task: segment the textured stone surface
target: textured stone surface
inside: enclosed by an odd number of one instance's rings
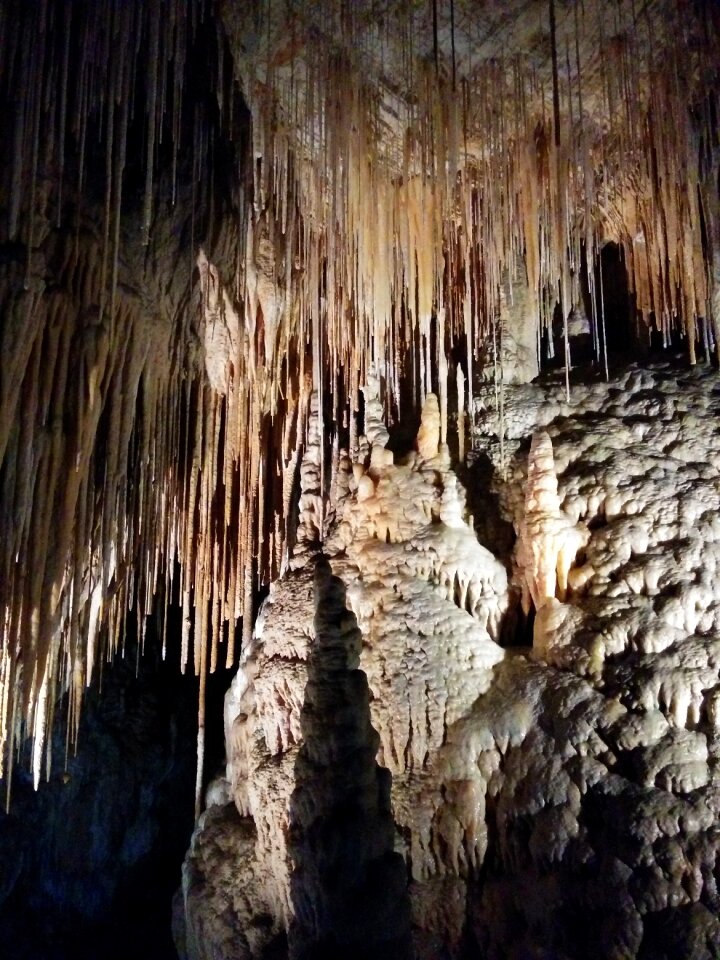
[[[710,371],[678,372],[667,365],[629,370],[613,382],[576,388],[569,403],[551,385],[511,388],[538,401],[507,420],[506,470],[495,481],[503,513],[520,532],[509,587],[504,568],[476,540],[465,520],[463,493],[442,456],[372,467],[372,453],[350,473],[326,549],[362,632],[361,666],[367,675],[372,723],[379,735],[378,760],[390,770],[397,848],[406,858],[417,957],[637,958],[641,960],[710,960],[720,943],[718,884],[720,789],[716,774],[720,736],[720,630],[717,619],[715,542],[720,536],[720,439],[716,428],[720,378]],[[235,732],[270,710],[275,719],[248,741],[260,744],[264,833],[282,837],[302,729],[302,693],[278,695],[279,678],[295,663],[307,682],[307,634],[311,612],[309,572],[304,568],[277,584],[264,612],[254,656],[252,713],[245,708],[247,693],[227,701],[240,716]],[[547,581],[545,590],[528,593],[543,643],[504,651],[492,641],[526,579],[523,552],[541,533],[532,528],[538,478],[527,484],[530,439],[545,430],[540,449],[553,450],[552,471],[540,474],[558,529],[585,531],[569,566],[566,591]],[[288,848],[277,841],[267,864],[286,884]],[[500,451],[486,424],[474,436],[493,461]],[[252,787],[230,763],[240,803]],[[312,733],[322,741],[322,723]]]
[[[617,381],[573,389],[571,405],[537,388],[536,426],[546,427],[553,443],[559,507],[568,524],[579,520],[590,529],[586,547],[569,575],[565,601],[554,598],[536,612],[544,642],[528,656],[517,656],[500,667],[493,690],[474,705],[473,716],[454,730],[486,771],[491,840],[483,884],[471,899],[471,926],[487,957],[519,956],[541,947],[557,956],[710,958],[720,942],[717,914],[718,796],[715,703],[720,671],[720,641],[714,571],[717,536],[719,444],[716,423],[719,394],[718,375],[700,370],[680,374],[667,366],[632,368]],[[514,456],[510,482],[500,486],[501,497],[518,530],[527,532],[526,455],[522,446]],[[531,721],[520,734],[506,731],[510,717],[529,714]],[[520,436],[522,428],[505,412],[510,434]],[[478,730],[485,730],[491,746],[478,748]]]
[[[376,763],[379,736],[370,723],[368,680],[359,667],[362,638],[354,616],[346,608],[345,587],[324,559],[315,569],[315,636],[308,662],[308,677],[301,717],[303,740],[295,766],[295,787],[290,802],[291,897],[293,916],[290,932],[290,956],[299,960],[330,960],[335,957],[399,960],[412,958],[407,880],[403,858],[394,851],[394,825],[390,805],[390,774]]]
[[[499,635],[507,601],[507,575],[503,566],[479,544],[466,518],[464,494],[435,438],[431,461],[414,454],[401,464],[372,456],[376,446],[366,452],[368,469],[360,462],[337,487],[345,493],[335,504],[335,525],[325,546],[333,568],[347,587],[347,628],[358,622],[356,657],[366,675],[373,745],[367,759],[377,755],[387,785],[392,780],[393,843],[407,862],[416,949],[431,958],[439,944],[458,944],[464,925],[464,875],[481,862],[486,842],[478,784],[464,757],[442,752],[448,730],[489,686],[493,667],[504,654],[492,637]],[[336,725],[346,723],[346,710],[337,704],[337,719],[331,722],[328,703],[323,705],[324,724],[314,717],[308,660],[314,641],[311,556],[304,545],[287,575],[273,586],[226,702],[227,776],[237,808],[255,824],[255,856],[262,869],[247,879],[253,888],[258,883],[274,917],[288,926],[295,912],[294,886],[304,890],[290,864],[302,862],[302,843],[294,855],[286,842],[299,796],[315,798],[301,805],[322,836],[323,818],[315,809],[332,809],[334,776],[352,777],[353,766],[324,754],[337,752]],[[186,876],[186,893],[191,927],[211,928],[192,873]],[[346,654],[328,644],[314,656],[324,669],[344,669]],[[315,766],[298,752],[311,730]],[[243,905],[243,923],[254,924],[251,904]],[[326,874],[333,855],[326,852],[317,873]],[[312,900],[316,871],[311,871],[305,898]],[[205,851],[204,831],[199,831],[194,850]],[[381,843],[382,832],[378,826],[372,843]],[[303,923],[312,927],[310,906]],[[304,782],[311,771],[313,790]],[[223,912],[211,906],[212,916]]]

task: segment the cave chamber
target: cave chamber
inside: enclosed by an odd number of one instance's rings
[[[17,960],[128,956],[209,960],[360,958],[705,960],[720,951],[720,525],[719,353],[720,279],[719,9],[713,1],[563,0],[322,0],[0,0],[0,785],[0,937]]]

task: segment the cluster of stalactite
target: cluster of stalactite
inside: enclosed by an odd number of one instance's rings
[[[395,4],[372,31],[364,8],[341,2],[323,5],[323,13],[306,12],[299,3],[278,19],[277,3],[267,0],[252,9],[260,41],[241,66],[254,115],[255,210],[271,209],[285,228],[288,208],[287,186],[296,175],[292,199],[305,220],[299,324],[313,339],[320,315],[323,357],[333,372],[341,369],[353,400],[370,361],[386,372],[388,395],[397,403],[405,347],[413,345],[419,394],[428,391],[443,362],[430,350],[465,342],[469,369],[491,337],[501,311],[501,292],[508,279],[528,284],[530,323],[536,318],[538,338],[548,334],[558,305],[564,318],[587,300],[597,359],[604,352],[602,292],[594,290],[600,249],[609,239],[623,247],[637,321],[660,331],[666,344],[676,332],[686,337],[690,360],[714,352],[716,340],[711,299],[718,282],[718,193],[717,62],[718,12],[713,4],[616,4],[609,17],[602,4],[571,5],[556,16],[553,2],[537,5],[536,35],[515,36],[515,47],[474,63],[468,51],[484,27],[462,2],[435,3],[435,57],[419,59],[417,35],[430,13],[414,4]],[[443,18],[463,23],[462,41],[442,44]],[[248,25],[230,2],[224,12],[239,38]],[[397,89],[377,83],[377,77],[395,76],[405,70]]]
[[[437,391],[446,439],[449,384],[456,384],[459,423],[471,412],[473,373],[492,345],[502,377],[503,291],[520,282],[538,344],[552,350],[552,319],[558,304],[565,320],[589,283],[590,324],[598,362],[605,361],[602,300],[593,269],[605,241],[619,242],[624,252],[638,321],[687,338],[689,359],[716,351],[720,271],[717,97],[718,12],[714,4],[618,3],[608,19],[601,4],[537,5],[536,32],[487,58],[483,27],[463,0],[392,4],[381,19],[355,0],[332,0],[320,5],[222,1],[1,0],[0,90],[6,109],[1,237],[3,251],[0,396],[0,764],[24,732],[34,735],[37,782],[56,695],[69,689],[72,742],[84,687],[121,642],[126,608],[135,604],[141,625],[153,604],[167,605],[176,589],[184,606],[180,659],[201,675],[234,659],[236,620],[248,631],[255,585],[279,574],[291,537],[294,488],[312,404],[323,443],[321,491],[332,482],[325,458],[357,443],[361,387],[377,374],[386,411],[393,417]],[[235,172],[240,200],[209,205],[215,248],[201,251],[195,208],[216,172],[214,138],[242,142],[235,118],[241,91],[253,114],[250,143]],[[192,43],[203,33],[216,123],[187,94],[199,70]],[[429,22],[430,47],[418,39]]]
[[[199,525],[208,542],[195,537],[195,517],[206,505],[209,479],[198,485],[199,465],[212,457],[212,395],[195,355],[202,296],[192,259],[182,263],[175,233],[192,231],[209,166],[208,121],[197,102],[192,116],[183,116],[187,53],[209,11],[201,4],[30,0],[0,3],[0,93],[3,105],[3,163],[0,220],[0,568],[0,775],[6,774],[9,798],[13,748],[26,734],[34,737],[33,772],[36,785],[51,764],[49,731],[58,694],[69,693],[68,747],[75,743],[84,689],[123,644],[127,609],[133,608],[142,635],[149,611],[170,601],[175,558],[182,559],[180,591],[186,599],[198,593],[211,540],[202,518]]]
[[[183,671],[191,662],[200,677],[199,755],[202,762],[206,672],[235,661],[235,626],[241,617],[247,632],[257,584],[279,574],[311,390],[311,353],[280,317],[292,313],[274,271],[279,232],[270,218],[248,217],[244,192],[243,123],[223,35],[206,2],[10,1],[0,4],[0,70],[5,158],[0,195],[0,576],[0,769],[10,793],[13,749],[31,735],[34,783],[51,772],[50,730],[58,695],[69,694],[67,749],[75,747],[84,690],[123,645],[129,609],[143,635],[148,613],[156,609],[168,644],[166,610],[177,599],[183,607],[179,657]],[[222,197],[216,138],[223,141],[233,177],[233,197]],[[204,68],[211,106],[188,86]],[[208,239],[221,260],[225,283],[199,244]]]

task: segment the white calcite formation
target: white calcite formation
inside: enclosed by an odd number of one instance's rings
[[[298,570],[291,570],[272,587],[257,620],[250,645],[242,651],[240,666],[225,701],[225,737],[228,761],[225,775],[232,803],[229,807],[210,806],[201,817],[183,869],[185,937],[177,944],[190,960],[247,960],[263,956],[280,931],[285,932],[292,918],[287,838],[290,824],[290,801],[295,785],[295,766],[302,737],[300,720],[307,681],[307,658],[314,633],[313,570],[309,560]],[[219,788],[215,780],[208,791],[214,796]]]
[[[432,956],[436,941],[455,941],[462,926],[463,897],[457,886],[461,874],[482,861],[487,843],[482,812],[483,792],[476,781],[476,771],[446,746],[448,732],[490,685],[494,666],[503,659],[503,651],[496,642],[507,603],[507,575],[504,567],[477,540],[465,517],[464,493],[435,439],[427,449],[436,455],[425,461],[419,452],[402,464],[387,466],[371,475],[372,492],[361,500],[349,496],[339,514],[340,519],[326,547],[336,570],[347,584],[348,598],[363,635],[362,667],[366,671],[372,695],[370,707],[374,726],[380,735],[379,761],[393,773],[393,808],[409,870],[418,949]]]
[[[529,457],[523,516],[520,523],[517,556],[523,575],[523,610],[528,613],[530,599],[539,608],[558,593],[562,600],[565,596],[570,568],[580,548],[587,544],[588,531],[573,523],[560,508],[557,477],[555,471],[552,442],[548,434],[543,431],[533,435]]]
[[[533,643],[534,649],[542,648],[554,633],[553,613],[556,597],[564,601],[567,590],[569,572],[580,549],[586,545],[589,535],[587,528],[575,523],[561,510],[551,439],[544,430],[533,434],[529,456],[523,513],[519,523],[516,555],[521,582],[523,612],[527,615],[533,604],[536,614]]]
[[[317,393],[313,392],[310,399],[310,415],[308,419],[306,444],[300,466],[300,495],[298,509],[298,526],[296,538],[299,545],[315,543],[321,535],[323,524],[322,470],[322,439],[318,419],[318,409],[319,403]]]
[[[585,542],[569,570],[566,596],[550,587],[535,593],[535,646],[529,654],[520,653],[497,668],[492,689],[449,734],[485,774],[491,841],[482,884],[470,901],[470,924],[487,957],[534,956],[539,948],[560,957],[710,958],[720,942],[717,858],[720,854],[717,703],[720,686],[720,627],[716,567],[720,534],[720,436],[717,429],[720,379],[710,371],[677,372],[667,365],[645,369],[635,366],[611,383],[573,387],[570,405],[559,390],[523,386],[523,394],[534,393],[537,402],[514,419],[511,393],[505,412],[508,434],[517,439],[507,482],[497,481],[501,502],[520,535],[516,550],[518,585],[527,582],[527,556],[535,547],[533,488],[538,446],[552,442],[557,499],[552,511],[564,530],[579,529]],[[475,440],[497,460],[499,444],[478,434]],[[519,438],[535,435],[528,466],[527,446]]]
[[[397,845],[408,864],[416,942],[429,958],[438,942],[459,942],[464,922],[464,882],[460,876],[481,862],[486,848],[482,785],[462,757],[442,753],[450,728],[490,686],[492,670],[504,655],[496,641],[507,602],[506,569],[479,544],[465,516],[464,493],[439,446],[438,402],[425,422],[428,460],[415,453],[398,466],[368,450],[367,463],[344,464],[350,478],[336,486],[346,494],[335,506],[338,520],[325,547],[335,573],[341,576],[362,637],[360,665],[366,674],[378,762],[392,775],[392,803]],[[273,585],[226,701],[227,780],[244,827],[234,827],[253,848],[256,866],[243,877],[243,922],[256,928],[255,903],[271,913],[264,950],[280,926],[294,930],[297,940],[308,939],[293,926],[297,897],[292,896],[292,864],[303,858],[288,849],[295,790],[302,788],[300,751],[307,729],[309,662],[316,647],[311,556],[304,547],[283,579]],[[208,931],[224,912],[227,895],[202,877],[211,871],[212,855],[202,839],[221,815],[215,806],[205,814],[186,865],[184,892],[190,931]],[[214,934],[208,933],[205,947],[188,949],[189,957],[210,958]],[[262,956],[260,948],[237,956]],[[207,889],[207,905],[196,891]],[[223,793],[216,782],[211,794]]]
[[[422,407],[421,423],[417,438],[417,449],[420,457],[428,460],[432,459],[438,455],[441,435],[441,420],[439,404],[435,394],[429,392]]]
[[[538,312],[538,304],[524,277],[511,283],[507,275],[499,290],[499,321],[486,345],[487,362],[479,373],[485,382],[495,381],[496,377],[501,378],[504,384],[525,384],[533,380],[540,373],[534,319]]]
[[[367,678],[370,718],[378,737],[377,762],[390,773],[396,850],[405,856],[417,958],[476,956],[493,959],[536,957],[659,960],[706,960],[720,944],[720,779],[720,595],[717,590],[720,492],[720,377],[713,372],[634,367],[613,382],[574,388],[570,401],[551,385],[508,387],[504,474],[495,476],[501,511],[518,532],[510,584],[504,567],[477,540],[466,515],[463,492],[437,439],[399,463],[380,462],[369,448],[364,462],[346,463],[332,530],[323,547],[335,575],[341,577],[362,638],[359,663]],[[206,936],[203,948],[188,947],[189,957],[258,957],[294,923],[293,878],[292,804],[307,725],[309,661],[315,642],[310,559],[274,585],[227,702],[228,780],[240,819],[213,806],[196,836],[184,875],[189,945]],[[497,643],[523,598],[535,625],[533,646],[502,649]],[[497,463],[500,444],[488,420],[475,425],[474,444]],[[217,832],[224,816],[244,839],[223,854]],[[514,390],[537,401],[515,418]],[[235,856],[236,880],[223,889],[226,856]],[[222,952],[229,938],[246,952]],[[317,805],[325,810],[324,787],[317,783]],[[322,742],[324,725],[318,723],[311,733]],[[338,732],[327,719],[328,745]],[[248,946],[261,927],[264,940]]]
[[[183,896],[181,904],[176,904],[173,929],[179,956],[206,960],[247,960],[262,956],[273,944],[284,941],[284,927],[267,895],[263,865],[256,855],[257,834],[252,819],[240,817],[234,805],[214,806],[208,808],[201,818],[183,869]]]
[[[362,389],[364,401],[365,434],[369,443],[374,446],[385,447],[389,440],[389,433],[384,421],[382,404],[380,398],[380,382],[374,366],[368,375],[367,382]]]

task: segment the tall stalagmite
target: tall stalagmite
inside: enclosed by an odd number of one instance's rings
[[[315,567],[315,638],[308,661],[308,677],[301,716],[303,742],[295,764],[296,787],[290,799],[289,851],[294,867],[290,883],[294,917],[290,930],[290,955],[301,960],[374,957],[401,960],[412,957],[409,902],[405,867],[402,857],[394,851],[395,828],[390,805],[390,773],[375,761],[380,740],[370,721],[368,679],[358,667],[362,639],[354,615],[346,608],[344,584],[333,575],[329,564],[321,559]]]

